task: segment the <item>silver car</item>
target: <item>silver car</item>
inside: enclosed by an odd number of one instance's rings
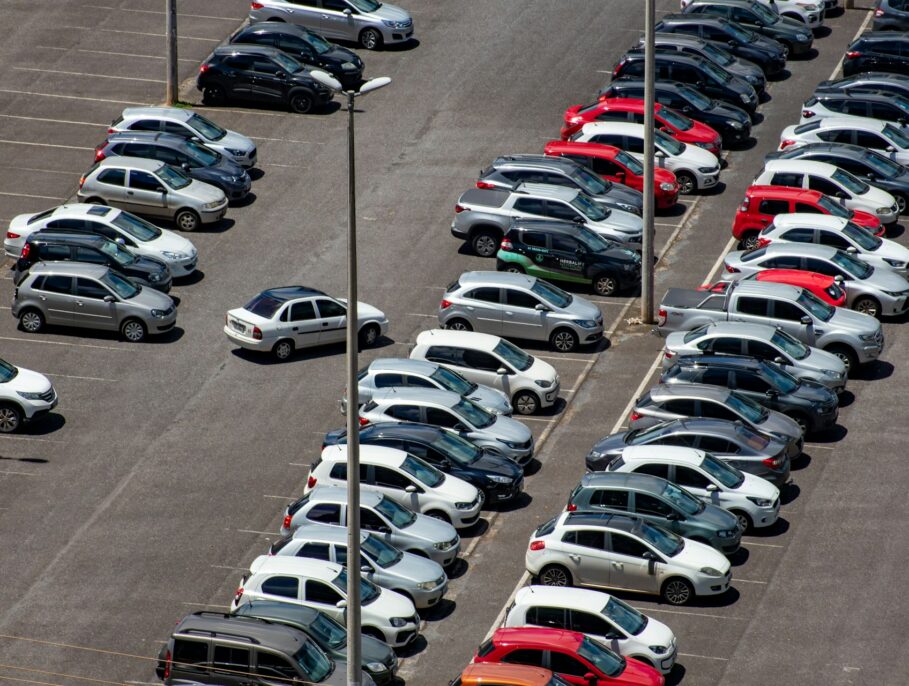
[[[249,13],[250,22],[271,21],[282,21],[302,26],[329,39],[356,42],[368,50],[378,49],[384,44],[402,43],[411,39],[414,33],[413,20],[407,11],[395,5],[374,0],[254,0]]]
[[[222,190],[209,184],[192,179],[185,171],[157,160],[127,157],[112,157],[95,164],[81,179],[77,196],[81,202],[114,206],[136,214],[166,218],[174,221],[177,227],[185,231],[191,231],[204,224],[220,221],[226,213],[228,199]]]
[[[572,352],[580,345],[597,343],[603,336],[603,317],[598,307],[581,296],[570,294],[542,279],[520,273],[487,271],[464,272],[448,289],[439,304],[438,319],[443,328],[483,332],[507,338],[547,340],[553,348],[561,352]]]
[[[410,599],[418,609],[431,607],[437,604],[446,591],[448,578],[440,564],[422,556],[400,551],[374,534],[361,530],[361,555],[360,568],[363,578],[377,585],[401,594]],[[271,545],[270,554],[274,555],[321,559],[347,567],[348,534],[347,527],[307,524],[296,529],[291,538],[284,538]]]
[[[456,393],[471,400],[490,412],[511,416],[512,407],[507,395],[501,391],[469,381],[457,372],[432,362],[402,358],[381,358],[373,361],[358,374],[359,402],[360,406],[372,399],[373,393],[382,389],[402,387],[435,388]],[[346,411],[347,398],[342,401],[342,409]]]
[[[14,291],[11,314],[19,320],[21,328],[29,333],[38,333],[48,324],[70,327],[117,331],[129,342],[143,341],[148,334],[164,333],[174,327],[176,320],[176,309],[173,301],[169,296],[151,288],[142,288],[106,266],[75,262],[39,263],[32,266],[27,275]]]

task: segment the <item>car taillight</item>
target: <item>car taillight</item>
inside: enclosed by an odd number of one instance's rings
[[[244,591],[244,589],[242,585],[236,590],[235,595],[234,602],[238,604],[240,599],[242,598]]]
[[[370,423],[368,419],[363,417],[359,417],[359,424],[361,427],[365,426]]]
[[[632,410],[629,416],[629,421],[635,421],[640,419],[644,416],[643,415],[634,410]]]
[[[251,9],[255,10],[260,9],[261,9],[265,6],[261,3],[257,2],[252,2],[251,5]]]
[[[660,308],[658,312],[658,325],[661,326],[666,324],[667,318],[667,313],[664,308]]]
[[[494,189],[497,187],[493,184],[485,181],[478,180],[476,183],[476,187],[480,189]]]
[[[440,309],[446,309],[452,305],[451,301],[450,301],[446,299],[442,299],[440,303]]]
[[[30,244],[26,242],[23,246],[20,256],[20,258],[26,258],[29,256],[30,252]]]
[[[82,188],[86,179],[86,178],[84,175],[80,177],[79,184],[80,189]]]
[[[263,336],[262,332],[260,328],[256,326],[254,326],[252,336],[254,340],[262,340]]]
[[[311,475],[308,478],[307,483],[307,487],[311,489],[315,487],[317,483],[317,478]]]
[[[726,272],[729,273],[733,274],[735,273],[739,273],[740,270],[725,263],[724,267]]]
[[[209,68],[209,64],[203,63],[200,67],[199,71],[203,74],[207,72]]]
[[[859,51],[856,51],[852,50],[854,51],[847,51],[845,55],[846,60],[847,59],[854,59],[859,57],[863,54]]]
[[[167,650],[165,654],[165,664],[163,674],[163,679],[166,680],[170,678],[171,672],[172,660],[172,656],[170,650]]]
[[[584,118],[581,116],[577,116],[577,115],[569,118],[568,123],[575,124],[583,122]]]
[[[757,247],[760,248],[765,247],[771,243],[771,240],[763,237],[759,237]]]
[[[573,503],[569,503],[566,507],[566,511],[569,512],[573,512],[577,511],[577,505]]]
[[[802,117],[806,118],[810,118],[817,115],[812,111],[807,109],[803,109],[805,110],[802,110]]]
[[[624,60],[623,62],[618,63],[614,69],[612,75],[613,79],[619,78],[618,77],[618,75],[621,69],[624,64]]]
[[[541,540],[535,540],[530,543],[530,551],[536,551],[540,550],[545,549],[545,542]]]
[[[455,207],[455,212],[456,214],[461,212],[465,210],[467,208],[465,208],[459,204],[456,204]]]
[[[289,514],[284,517],[283,525],[282,528],[287,529],[291,529],[292,515]]]
[[[670,360],[675,357],[675,353],[668,349],[664,349],[663,354],[664,358]]]
[[[16,233],[11,230],[8,230],[6,234],[6,238],[9,239],[16,239],[21,237],[20,235]]]
[[[507,252],[513,251],[513,245],[509,239],[503,238],[500,245],[500,249]]]
[[[97,146],[95,150],[95,162],[99,162],[105,159],[106,155],[103,151],[104,144],[100,144],[102,145]]]
[[[750,204],[750,199],[747,197],[745,197],[742,202],[739,209],[740,212],[747,212]]]
[[[776,470],[781,465],[782,461],[779,457],[770,457],[763,460],[762,461],[763,464]]]
[[[112,128],[114,127],[109,127],[107,131],[108,134],[111,134],[116,133],[116,129]]]
[[[780,143],[779,150],[783,150],[790,146],[794,145],[797,141],[790,139],[785,139]]]

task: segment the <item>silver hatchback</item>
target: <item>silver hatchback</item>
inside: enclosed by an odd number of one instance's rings
[[[176,310],[173,300],[167,295],[150,288],[142,288],[106,266],[74,262],[38,263],[32,266],[24,279],[14,291],[11,312],[19,321],[22,329],[30,333],[38,333],[48,324],[82,328],[117,331],[129,342],[141,342],[147,335],[163,333],[173,328],[176,321]]]
[[[448,287],[439,306],[438,319],[442,328],[483,332],[508,338],[542,340],[548,340],[552,347],[561,352],[571,352],[581,345],[596,343],[603,336],[603,317],[597,306],[582,297],[568,293],[541,279],[520,273],[486,271],[464,272]]]

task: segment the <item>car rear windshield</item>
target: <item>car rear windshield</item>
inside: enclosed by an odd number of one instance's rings
[[[554,517],[537,528],[535,532],[535,536],[543,536],[551,534],[554,531],[558,517]]]
[[[16,377],[18,373],[18,369],[0,358],[0,383],[5,383],[10,381]]]
[[[55,212],[57,208],[56,207],[37,213],[28,219],[27,223],[30,225],[36,222],[38,222],[48,217]]]
[[[143,242],[154,240],[162,235],[161,229],[131,214],[122,211],[111,221],[115,226],[121,229],[134,238]]]
[[[795,127],[792,131],[796,134],[800,134],[818,129],[821,123],[820,119],[815,121],[806,123]]]
[[[260,293],[245,305],[244,309],[256,315],[270,320],[285,301],[274,297],[265,293]]]
[[[286,536],[279,539],[272,544],[268,552],[272,555],[276,555],[281,550],[289,544],[293,540],[291,536]]]

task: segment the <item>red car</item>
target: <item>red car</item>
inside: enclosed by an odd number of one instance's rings
[[[645,686],[663,686],[666,680],[656,669],[637,660],[620,656],[601,643],[577,632],[539,627],[499,628],[491,638],[480,645],[472,662],[477,663],[485,662],[523,664],[550,669],[566,682],[575,686],[608,686],[612,685]]]
[[[547,142],[543,152],[549,156],[570,158],[580,163],[608,181],[624,184],[641,192],[643,188],[643,166],[640,161],[616,147],[597,143],[557,141]],[[678,202],[679,187],[674,173],[668,169],[655,167],[654,172],[654,187],[656,207],[660,209],[670,208]]]
[[[644,101],[640,99],[626,98],[608,98],[589,105],[576,105],[568,108],[564,114],[564,121],[561,131],[561,140],[567,140],[586,123],[598,121],[623,121],[644,124]],[[695,121],[680,113],[657,102],[654,108],[656,126],[662,131],[683,142],[701,147],[720,157],[722,140],[720,134],[708,125]]]
[[[793,269],[769,269],[757,273],[753,276],[747,278],[762,282],[768,282],[781,283],[806,289],[825,302],[833,306],[840,307],[846,307],[846,293],[840,282],[833,277],[817,273]],[[718,293],[725,293],[731,282],[719,281],[711,285],[703,286],[698,290],[707,290]]]
[[[883,235],[884,229],[879,219],[870,213],[845,208],[840,203],[818,191],[780,186],[752,186],[747,189],[745,197],[735,216],[732,232],[741,249],[752,249],[758,246],[759,234],[773,219],[778,214],[801,212],[832,215],[849,219],[878,236]]]

